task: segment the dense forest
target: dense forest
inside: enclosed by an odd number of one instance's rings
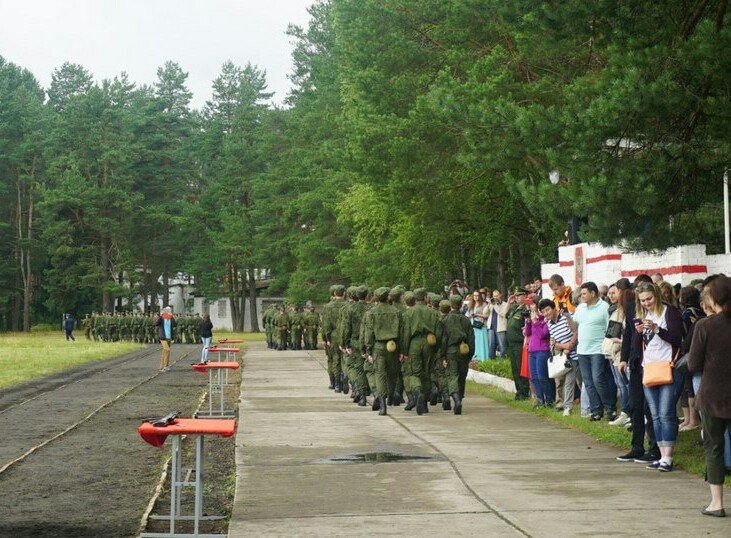
[[[534,277],[541,259],[551,259],[571,217],[582,218],[581,239],[645,249],[699,241],[718,253],[723,242],[722,175],[731,160],[731,41],[725,0],[655,1],[321,0],[311,5],[309,26],[288,28],[294,47],[293,89],[283,106],[272,107],[264,70],[245,62],[226,62],[212,85],[212,97],[200,111],[191,107],[185,67],[171,61],[160,67],[154,85],[138,85],[124,73],[100,82],[83,66],[67,62],[55,69],[49,88],[42,88],[31,72],[0,57],[0,258],[0,330],[21,330],[65,312],[111,311],[121,299],[142,300],[146,306],[167,302],[167,282],[182,272],[206,298],[227,297],[240,309],[260,269],[267,268],[274,279],[265,293],[322,301],[331,282],[422,285],[437,289],[454,278],[502,287]]]

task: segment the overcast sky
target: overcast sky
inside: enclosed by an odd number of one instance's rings
[[[131,80],[139,84],[155,82],[157,68],[169,60],[177,62],[189,74],[187,86],[194,93],[192,106],[199,109],[211,95],[211,82],[219,74],[222,64],[229,59],[241,67],[250,61],[266,71],[269,90],[276,92],[273,101],[281,104],[291,86],[287,76],[291,71],[291,39],[284,34],[289,23],[306,26],[309,16],[306,10],[313,0],[0,0],[0,56],[31,71],[45,88],[49,86],[53,70],[67,61],[80,64],[92,73],[97,81],[127,72]]]

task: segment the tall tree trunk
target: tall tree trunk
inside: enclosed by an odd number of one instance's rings
[[[248,268],[249,284],[248,282],[249,293],[250,315],[251,322],[250,331],[256,333],[260,332],[258,321],[257,294],[255,269],[253,264],[249,264]]]
[[[497,273],[497,277],[496,288],[500,290],[503,296],[507,296],[507,285],[506,281],[507,267],[507,252],[505,248],[501,248],[498,252]]]
[[[231,310],[232,330],[237,331],[239,326],[240,312],[238,299],[239,295],[239,284],[236,266],[232,264],[229,268],[229,299]]]
[[[14,291],[12,295],[11,312],[11,331],[18,332],[20,328],[21,308],[21,302],[18,293]],[[21,276],[19,271],[15,271],[15,283],[14,290],[18,290],[21,286]]]
[[[100,250],[101,281],[102,287],[102,303],[103,311],[108,312],[113,312],[114,307],[111,294],[107,288],[110,278],[110,271],[108,253],[107,238],[103,236],[99,238]]]
[[[167,264],[165,264],[162,275],[162,281],[163,291],[162,289],[163,297],[163,307],[168,307],[170,302],[169,291],[169,275],[167,267]]]

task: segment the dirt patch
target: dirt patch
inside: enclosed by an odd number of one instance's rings
[[[192,370],[190,366],[199,348],[195,346],[173,346],[173,359],[178,361],[170,373],[156,375],[158,356],[154,355],[104,372],[87,376],[77,383],[38,397],[30,403],[9,409],[0,415],[0,429],[12,448],[8,451],[0,450],[0,467],[48,437],[48,431],[62,430],[88,415],[87,400],[94,409],[137,384],[142,383],[72,430],[32,454],[0,475],[0,536],[35,537],[136,536],[141,518],[159,481],[163,461],[169,453],[169,442],[161,449],[153,448],[142,440],[136,430],[144,417],[163,415],[174,410],[190,417],[207,388],[207,377]],[[230,501],[233,497],[232,479],[234,439],[207,441],[205,510],[210,513],[230,514]],[[221,484],[221,495],[208,491],[208,484]],[[238,395],[238,388],[229,387],[232,407]],[[11,440],[22,432],[20,444]],[[193,352],[189,357],[181,358],[187,352]]]

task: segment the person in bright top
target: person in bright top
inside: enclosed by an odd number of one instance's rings
[[[553,299],[557,309],[560,312],[568,311],[571,315],[576,311],[576,306],[572,299],[572,291],[571,287],[566,285],[564,279],[559,274],[554,274],[549,279],[548,283],[553,293]]]
[[[172,307],[168,306],[163,309],[161,314],[156,320],[155,325],[158,331],[158,337],[161,343],[162,347],[161,363],[160,370],[167,372],[171,370],[169,365],[170,359],[170,347],[174,337],[174,332],[176,325],[176,321],[172,313]]]

